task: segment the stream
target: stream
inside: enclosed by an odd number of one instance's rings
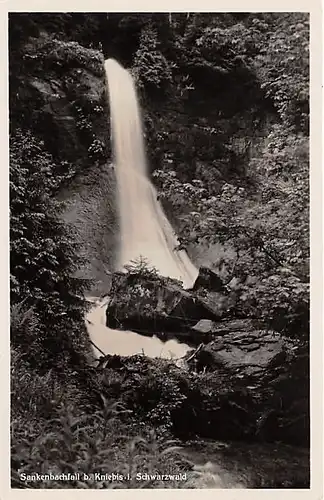
[[[93,306],[86,316],[86,324],[90,338],[95,345],[106,355],[111,355],[130,356],[138,354],[142,354],[150,358],[174,359],[178,363],[187,352],[193,349],[186,344],[180,342],[176,339],[169,339],[164,342],[156,336],[149,337],[130,331],[112,329],[106,326],[106,316],[107,296],[103,299],[92,297],[87,297],[88,302],[92,303]],[[100,354],[94,347],[94,354],[97,358]]]

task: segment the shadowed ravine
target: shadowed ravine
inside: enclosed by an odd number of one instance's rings
[[[312,397],[310,346],[310,256],[309,127],[310,15],[306,12],[178,12],[35,12],[8,12],[8,155],[10,214],[10,346],[10,454],[7,459],[12,489],[253,489],[304,489],[322,499],[316,472],[320,454],[318,434],[311,431],[319,399]]]

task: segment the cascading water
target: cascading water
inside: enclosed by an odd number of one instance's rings
[[[117,182],[118,207],[120,219],[120,246],[117,261],[117,268],[121,270],[131,261],[143,257],[163,275],[181,280],[186,289],[192,286],[198,273],[185,251],[175,251],[178,242],[171,225],[157,199],[156,190],[149,180],[140,112],[134,82],[130,73],[114,60],[110,59],[105,62],[110,108],[114,160]],[[171,357],[180,358],[192,348],[174,339],[163,343],[158,337],[147,338],[132,332],[115,331],[106,327],[105,301],[89,298],[94,305],[86,317],[88,331],[91,339],[106,354],[130,355],[142,352],[151,357]]]
[[[141,116],[134,82],[131,74],[113,59],[108,59],[105,64],[109,95],[114,162],[116,171],[118,195],[118,206],[120,217],[120,246],[117,264],[118,269],[123,269],[124,265],[142,256],[163,275],[181,280],[186,288],[191,287],[199,273],[184,250],[178,251],[174,248],[179,244],[171,225],[157,199],[156,191],[149,179],[144,143]]]

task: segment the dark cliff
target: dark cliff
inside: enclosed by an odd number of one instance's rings
[[[110,143],[107,90],[103,55],[100,51],[87,47],[75,41],[64,40],[58,35],[51,34],[39,29],[33,36],[25,36],[17,47],[11,51],[10,67],[11,71],[10,88],[10,125],[12,131],[17,127],[32,132],[42,143],[53,159],[54,175],[60,176],[61,184],[56,194],[57,199],[65,202],[65,209],[62,213],[62,219],[72,228],[79,254],[84,259],[84,263],[76,274],[82,278],[96,280],[88,289],[98,288],[97,280],[105,282],[107,271],[113,268],[113,255],[116,244],[116,218],[114,202],[114,190],[115,180],[110,161]]]

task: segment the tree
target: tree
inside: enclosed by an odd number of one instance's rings
[[[281,119],[288,126],[293,127],[297,132],[301,131],[307,135],[309,123],[309,15],[304,13],[285,13],[268,18],[267,15],[263,23],[267,29],[260,38],[262,45],[257,56],[253,62],[256,72],[267,97],[273,101]],[[255,25],[259,24],[255,19]]]
[[[51,157],[44,149],[42,143],[38,141],[27,131],[18,130],[10,137],[10,262],[11,302],[12,306],[23,303],[26,310],[33,310],[34,315],[35,337],[42,336],[44,353],[33,353],[37,355],[45,353],[50,358],[65,351],[72,353],[81,352],[85,346],[82,338],[85,304],[83,295],[84,283],[73,276],[78,264],[72,238],[68,231],[58,217],[62,205],[54,199],[52,195],[59,181],[55,176],[55,166]],[[31,350],[31,339],[23,338],[22,332],[16,329],[12,333],[11,341],[15,344],[24,342],[26,349]]]

